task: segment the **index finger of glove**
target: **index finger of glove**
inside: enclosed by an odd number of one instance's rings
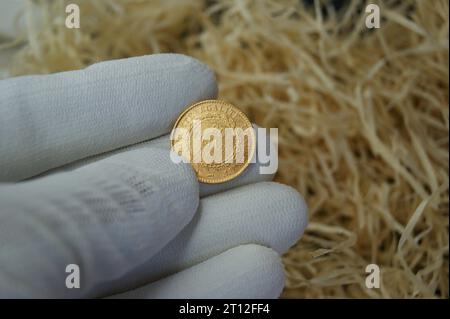
[[[217,93],[217,87],[213,73],[203,64],[197,60],[187,56],[176,54],[159,54],[147,56],[103,62],[91,66],[83,70],[44,75],[23,76],[0,81],[0,173],[0,181],[18,181],[77,160],[157,137],[168,133],[177,117],[186,106],[200,100],[215,98]]]

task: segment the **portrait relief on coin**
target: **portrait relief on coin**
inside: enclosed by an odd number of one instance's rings
[[[175,123],[171,138],[172,149],[188,161],[192,166],[200,182],[209,183],[222,183],[239,176],[249,164],[254,154],[256,142],[253,127],[244,113],[231,104],[221,100],[206,100],[193,105],[183,112]]]

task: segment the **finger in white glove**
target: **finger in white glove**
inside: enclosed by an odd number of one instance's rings
[[[198,204],[198,183],[194,172],[188,164],[175,164],[167,160],[169,156],[168,151],[147,149],[132,151],[117,155],[74,171],[28,182],[0,187],[0,297],[91,297],[106,292],[102,290],[103,283],[115,280],[150,258],[173,238],[192,219]],[[68,264],[76,264],[80,267],[82,284],[80,289],[69,289],[65,286],[66,268]]]
[[[0,81],[0,168],[0,181],[16,181],[31,177],[48,170],[84,158],[154,138],[168,133],[177,117],[188,105],[201,100],[215,98],[218,93],[214,75],[204,64],[190,57],[177,54],[156,54],[147,56],[102,62],[91,66],[83,70],[44,75],[24,76]]]
[[[279,297],[284,286],[284,276],[283,267],[279,255],[271,249],[257,245],[243,245],[231,249],[194,266],[173,275],[137,289],[113,296],[110,298],[135,298],[156,299],[160,298],[199,299],[213,298],[224,299],[271,299]]]
[[[147,284],[154,281],[176,273],[206,260],[234,247],[245,244],[256,244],[269,247],[281,254],[287,251],[301,236],[306,226],[308,218],[306,205],[296,190],[288,186],[272,182],[262,182],[240,187],[203,198],[200,202],[198,210],[192,221],[167,245],[152,258],[124,276],[121,280],[127,283],[129,289]],[[111,292],[116,284],[111,283]]]
[[[277,154],[274,150],[275,146],[266,131],[259,131],[261,135],[256,144],[255,158],[244,171],[244,172],[235,178],[224,183],[214,184],[199,183],[200,193],[200,197],[202,197],[213,194],[218,192],[235,188],[235,187],[247,185],[253,183],[272,180],[275,174],[261,174],[261,167],[276,161]],[[81,167],[85,165],[90,164],[120,153],[125,153],[132,150],[150,148],[157,148],[163,150],[170,150],[170,134],[168,134],[152,140],[119,149],[114,151],[83,159],[56,169],[47,172],[39,176],[47,176],[73,170]],[[266,146],[265,150],[273,150],[264,159],[263,163],[259,157],[260,142],[265,142]],[[258,127],[257,125],[253,124],[256,134]]]

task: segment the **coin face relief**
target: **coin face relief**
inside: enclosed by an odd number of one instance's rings
[[[182,157],[191,164],[200,182],[207,183],[220,183],[228,181],[240,175],[250,163],[255,152],[256,143],[254,130],[251,123],[243,112],[231,104],[220,100],[205,100],[192,105],[180,115],[174,126],[171,137],[172,150]]]

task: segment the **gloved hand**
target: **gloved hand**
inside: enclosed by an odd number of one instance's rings
[[[189,105],[197,101],[216,97],[217,88],[212,71],[196,60],[182,55],[166,54],[97,63],[84,70],[48,75],[18,77],[0,81],[0,181],[9,183],[0,184],[0,297],[54,297],[61,298],[84,297],[201,298],[277,298],[284,285],[283,269],[279,256],[300,238],[307,222],[306,207],[298,193],[289,187],[268,181],[272,176],[259,174],[259,163],[251,164],[241,176],[227,183],[211,185],[199,184],[189,164],[174,164],[170,159],[168,134],[177,116]],[[80,288],[68,289],[66,285],[66,267],[69,263],[79,265],[81,278]]]

